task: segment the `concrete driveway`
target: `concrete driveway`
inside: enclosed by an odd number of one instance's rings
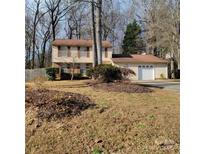
[[[135,81],[135,83],[148,87],[153,88],[157,88],[171,90],[178,91],[179,93],[180,89],[180,82],[176,81],[178,82],[174,81]]]

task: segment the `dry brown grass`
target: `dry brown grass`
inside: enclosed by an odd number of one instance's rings
[[[84,85],[84,81],[58,81],[54,82],[51,81],[45,82],[43,86],[54,90],[65,91],[78,93],[89,96],[94,101],[97,106],[94,108],[83,111],[82,114],[71,119],[63,118],[65,119],[52,122],[44,122],[39,128],[38,122],[35,118],[36,111],[32,108],[26,109],[26,133],[30,133],[30,137],[26,142],[26,153],[44,154],[79,153],[92,153],[93,150],[98,151],[102,150],[105,153],[128,153],[132,154],[139,153],[179,153],[179,93],[172,91],[155,89],[153,93],[131,93],[133,94],[126,93],[108,92],[101,90],[96,91],[91,88]],[[170,139],[175,142],[174,146],[168,147],[164,147],[160,146],[155,143],[156,139],[163,138]],[[29,86],[35,86],[35,84],[31,84]]]

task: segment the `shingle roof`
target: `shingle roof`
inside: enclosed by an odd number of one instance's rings
[[[115,63],[168,63],[168,61],[157,57],[152,55],[144,55],[132,54],[131,57],[124,57],[116,58],[112,58],[112,61]]]
[[[70,46],[81,46],[83,47],[90,46],[88,47],[92,46],[92,40],[84,40],[80,39],[82,40],[68,39],[57,39],[51,43],[55,46],[63,46],[61,45]],[[112,47],[111,43],[108,41],[102,41],[102,46],[108,48]]]

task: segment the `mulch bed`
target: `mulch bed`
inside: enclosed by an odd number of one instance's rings
[[[26,88],[25,104],[26,108],[31,107],[37,107],[38,111],[37,118],[41,119],[45,119],[49,121],[59,119],[65,117],[70,117],[75,115],[79,115],[82,111],[90,107],[95,106],[94,102],[93,104],[90,98],[86,96],[80,94],[68,92],[64,92],[52,90],[44,89],[30,89]]]
[[[130,83],[125,83],[117,82],[115,83],[88,83],[89,85],[95,89],[100,89],[112,92],[119,92],[134,93],[149,93],[153,91],[153,90],[150,89],[146,87]]]

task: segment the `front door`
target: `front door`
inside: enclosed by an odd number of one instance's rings
[[[84,77],[86,74],[86,65],[85,64],[81,64],[80,67],[80,72]]]

